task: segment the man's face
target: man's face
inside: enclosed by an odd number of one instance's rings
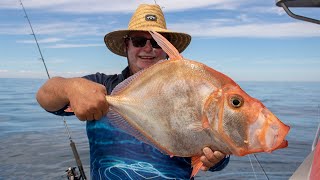
[[[147,68],[159,61],[166,58],[166,53],[160,48],[153,48],[151,43],[150,40],[147,40],[145,45],[142,47],[135,47],[132,42],[134,38],[135,38],[141,41],[142,38],[152,39],[152,36],[147,32],[132,32],[129,37],[133,39],[128,39],[127,45],[127,49],[128,61],[130,69],[133,74],[145,68]]]

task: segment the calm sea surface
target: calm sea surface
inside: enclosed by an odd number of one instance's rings
[[[44,80],[34,79],[0,79],[0,180],[15,179],[66,179],[65,169],[70,166],[76,166],[69,144],[68,134],[66,133],[62,118],[45,112],[37,103],[35,99],[35,94],[37,90],[44,82]],[[310,151],[313,140],[319,121],[320,89],[320,82],[239,82],[240,86],[250,95],[260,100],[280,119],[291,127],[288,137],[289,147],[285,149],[278,150],[270,154],[266,153],[255,154],[267,174],[269,179],[288,179]],[[232,156],[228,167],[219,172],[212,172],[200,173],[196,179],[266,179],[261,168],[252,155],[243,157],[236,157]],[[87,177],[89,177],[89,152],[88,143],[85,130],[85,123],[78,120],[74,117],[66,117],[71,133],[71,135],[77,146]],[[251,166],[250,161],[252,161],[253,167]]]

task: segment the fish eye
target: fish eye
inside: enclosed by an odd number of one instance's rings
[[[234,108],[238,108],[242,106],[243,104],[243,99],[239,96],[234,96],[230,99],[230,103]]]

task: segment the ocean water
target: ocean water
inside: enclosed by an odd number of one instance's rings
[[[39,106],[35,99],[35,94],[38,89],[45,81],[40,79],[0,79],[0,180],[15,179],[67,179],[65,171],[68,167],[76,165],[69,143],[69,138],[64,125],[62,118],[46,112]],[[315,133],[319,122],[320,90],[320,82],[238,82],[247,93],[263,102],[278,118],[291,127],[291,129],[287,137],[290,147],[269,153],[258,153],[256,155],[262,167],[258,164],[253,155],[241,157],[232,156],[229,165],[223,170],[219,172],[200,172],[195,179],[267,179],[262,170],[263,168],[269,179],[288,179],[303,160],[310,152]],[[89,149],[85,129],[85,123],[78,120],[74,117],[66,117],[67,122],[74,142],[75,142],[85,170],[87,178],[89,175]]]

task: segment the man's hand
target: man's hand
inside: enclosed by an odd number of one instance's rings
[[[105,97],[107,93],[106,90],[105,86],[82,78],[78,78],[68,85],[69,89],[69,91],[67,92],[70,104],[71,107],[75,114],[79,120],[99,120],[102,116],[106,114],[108,110],[108,104]]]
[[[203,167],[202,165],[201,170],[206,171],[210,168],[212,167],[221,161],[226,155],[218,151],[212,151],[210,148],[206,147],[203,150],[204,155],[201,156],[200,159],[203,164]]]
[[[77,117],[81,120],[97,120],[107,113],[108,109],[108,104],[105,97],[107,93],[105,86],[88,80],[83,78],[73,78],[53,77],[46,82],[38,91],[36,97],[38,102],[42,107],[48,111],[53,112],[57,111],[63,108],[68,104],[72,110]]]

